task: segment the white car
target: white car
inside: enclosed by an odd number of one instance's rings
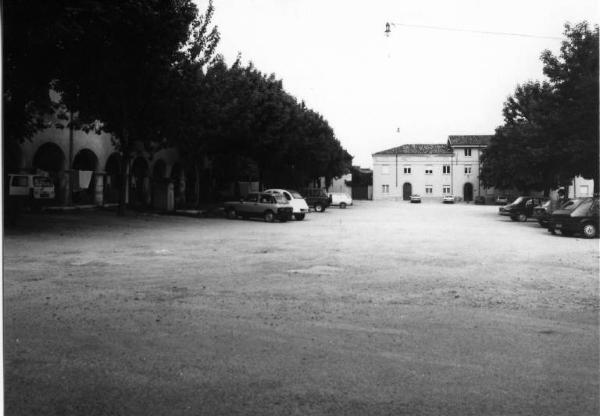
[[[455,201],[455,199],[453,195],[444,195],[443,198],[443,203],[454,203]]]
[[[331,206],[339,206],[339,208],[344,209],[349,205],[353,205],[353,201],[351,197],[344,193],[329,193],[329,197],[331,198]]]
[[[282,195],[288,202],[292,206],[293,210],[293,215],[296,220],[303,220],[308,212],[309,212],[309,208],[305,200],[299,192],[293,190],[277,189],[268,189],[263,192],[266,193],[276,195]]]
[[[410,197],[410,202],[413,203],[421,203],[421,196],[417,194],[412,194]]]

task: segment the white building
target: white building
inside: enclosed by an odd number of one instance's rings
[[[491,139],[491,135],[454,135],[449,137],[446,144],[407,144],[373,154],[373,200],[393,199],[397,200],[401,199],[408,200],[411,194],[420,194],[424,199],[433,198],[439,199],[445,195],[453,195],[461,198],[466,201],[472,201],[475,197],[488,195],[490,199],[494,193],[492,189],[484,189],[479,180],[480,157],[482,150],[486,148]]]

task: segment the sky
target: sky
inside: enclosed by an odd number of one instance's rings
[[[282,80],[285,90],[322,115],[329,123],[344,148],[354,157],[353,164],[371,168],[373,153],[407,143],[444,143],[451,134],[493,134],[496,127],[502,124],[502,106],[517,85],[528,81],[544,79],[540,55],[546,48],[558,54],[566,22],[577,23],[584,20],[597,25],[599,16],[598,0],[373,0],[369,1],[339,0],[212,0],[215,7],[213,21],[218,27],[222,37],[216,52],[223,55],[228,64],[232,64],[239,52],[244,63],[251,62],[261,71]],[[551,37],[545,38],[472,33],[464,30],[512,33]],[[201,13],[206,9],[209,0],[196,0]],[[459,29],[463,31],[417,28],[410,25]],[[389,38],[384,34],[386,22],[393,23]]]

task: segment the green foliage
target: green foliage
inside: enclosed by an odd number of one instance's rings
[[[198,112],[192,118],[185,135],[179,135],[171,144],[179,147],[182,153],[192,160],[208,155],[213,162],[216,179],[222,182],[238,180],[257,180],[270,186],[300,187],[321,176],[328,178],[339,176],[349,168],[352,159],[342,147],[328,124],[322,116],[308,109],[284,90],[282,82],[273,75],[263,74],[251,64],[243,66],[239,59],[229,68],[221,58],[217,58],[204,72],[198,73],[194,89],[189,89],[191,105],[186,106]]]
[[[503,189],[516,188],[524,192],[531,190],[549,190],[568,183],[576,175],[594,179],[595,193],[598,191],[598,28],[591,30],[585,22],[573,27],[567,24],[565,28],[565,37],[559,58],[544,50],[541,58],[544,63],[544,72],[549,78],[548,82],[531,82],[518,86],[512,96],[508,98],[503,109],[504,125],[497,128],[495,135],[482,157],[482,167],[480,176],[484,185]]]

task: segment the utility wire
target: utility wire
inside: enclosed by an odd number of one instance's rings
[[[484,31],[464,29],[437,26],[419,25],[388,22],[390,23],[386,23],[386,28],[385,32],[387,36],[389,36],[390,30],[390,25],[395,26],[401,26],[418,28],[427,29],[448,31],[463,32],[483,34],[502,36],[509,36],[524,37],[535,38],[550,39],[559,40],[563,39],[559,37],[549,36],[517,33],[509,32],[504,32]]]

